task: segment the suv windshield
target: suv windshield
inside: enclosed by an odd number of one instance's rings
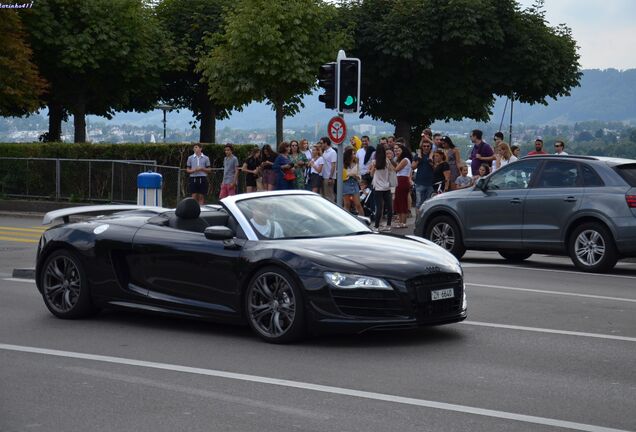
[[[372,232],[366,225],[339,207],[319,196],[309,195],[291,195],[264,196],[237,201],[237,206],[249,222],[257,235],[263,239],[283,239],[328,237],[350,235],[356,233],[368,233]]]
[[[620,165],[613,167],[623,179],[632,187],[636,187],[636,164],[626,164]]]

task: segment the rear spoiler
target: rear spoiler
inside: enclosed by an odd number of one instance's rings
[[[139,205],[96,205],[92,206],[85,206],[68,208],[56,210],[46,213],[43,218],[42,225],[47,225],[58,219],[62,218],[64,223],[68,223],[70,216],[85,214],[92,214],[99,215],[110,214],[123,211],[142,210],[146,212],[150,212],[155,214],[159,214],[169,210],[169,209],[161,207],[151,207]]]

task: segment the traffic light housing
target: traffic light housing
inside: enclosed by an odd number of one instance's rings
[[[319,86],[324,89],[324,93],[319,96],[319,101],[324,102],[326,109],[335,109],[337,104],[337,62],[330,62],[320,66],[318,76]]]
[[[361,67],[360,60],[356,58],[339,58],[337,68],[338,94],[337,103],[339,112],[344,113],[355,113],[360,111],[360,89]]]

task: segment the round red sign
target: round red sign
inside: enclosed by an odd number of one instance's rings
[[[337,116],[332,118],[331,118],[328,124],[328,135],[332,142],[336,144],[341,144],[345,140],[346,136],[346,124],[343,118]]]

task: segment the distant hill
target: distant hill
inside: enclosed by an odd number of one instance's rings
[[[584,70],[579,87],[573,89],[570,96],[550,101],[548,106],[538,105],[514,104],[514,123],[535,124],[566,124],[590,120],[609,121],[636,121],[636,69],[621,71],[613,69],[605,70]],[[496,104],[492,120],[499,122],[503,111],[504,100],[500,100]]]
[[[550,102],[548,106],[537,105],[533,106],[518,103],[514,105],[514,123],[533,124],[565,124],[589,120],[616,121],[629,121],[636,122],[636,69],[621,71],[614,69],[605,70],[584,70],[580,86],[572,90],[572,95]],[[241,112],[234,112],[230,119],[218,122],[218,131],[225,127],[250,130],[259,129],[273,129],[275,125],[274,113],[266,103],[252,103]],[[324,125],[335,112],[326,110],[318,100],[318,92],[303,99],[305,106],[295,117],[285,119],[285,127],[294,128],[306,126],[312,127],[317,124]],[[161,125],[162,112],[158,110],[147,113],[118,113],[111,122],[117,124],[129,124],[138,126]],[[187,109],[168,113],[167,120],[168,127],[172,129],[188,129],[193,116]],[[500,123],[506,99],[499,99],[495,105],[491,122]],[[106,119],[89,115],[89,122],[102,122]],[[360,122],[356,116],[347,116],[350,122]],[[366,117],[362,122],[380,124]],[[508,122],[509,111],[506,111],[504,123]]]

